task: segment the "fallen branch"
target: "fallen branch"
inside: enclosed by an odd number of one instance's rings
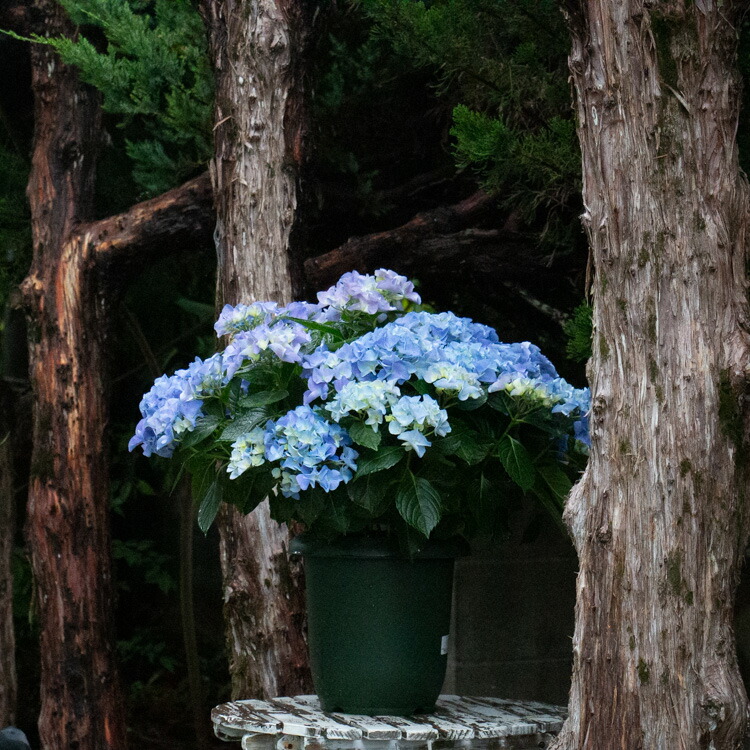
[[[390,230],[353,238],[334,250],[306,261],[304,267],[308,290],[323,289],[334,283],[345,271],[371,272],[379,267],[388,267],[410,276],[415,276],[441,287],[454,285],[459,275],[462,285],[475,282],[486,287],[488,279],[493,286],[500,273],[505,280],[527,278],[538,270],[539,264],[533,257],[528,239],[521,234],[503,229],[481,228],[495,212],[495,199],[480,191],[457,204],[418,214],[406,224]],[[522,254],[524,263],[517,262]]]
[[[118,270],[125,266],[142,269],[142,264],[154,256],[180,250],[190,244],[210,244],[215,221],[210,179],[207,172],[155,198],[134,205],[124,213],[79,226],[77,235],[91,243],[97,264],[114,265]]]

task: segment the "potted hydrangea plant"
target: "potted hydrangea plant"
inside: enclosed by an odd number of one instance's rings
[[[141,402],[142,417],[129,448],[141,447],[145,455],[179,456],[192,475],[199,506],[198,523],[205,532],[224,500],[247,514],[268,497],[272,518],[305,527],[294,548],[305,556],[311,661],[316,688],[325,709],[368,714],[407,714],[433,707],[445,672],[453,561],[460,548],[455,541],[493,528],[514,495],[531,492],[558,520],[564,499],[586,455],[589,390],[571,387],[532,343],[501,344],[495,330],[453,314],[427,311],[409,279],[383,268],[370,275],[349,272],[313,303],[295,302],[285,306],[265,302],[225,307],[214,328],[227,342],[223,350],[157,381]]]

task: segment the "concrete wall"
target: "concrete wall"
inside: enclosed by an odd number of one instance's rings
[[[524,540],[524,533],[532,519],[528,511],[519,520],[509,539],[496,545],[476,548],[471,556],[458,561],[455,576],[452,640],[445,691],[466,695],[485,695],[566,704],[570,683],[571,653],[577,560],[571,543],[552,523],[543,518],[534,540]]]
[[[571,665],[571,641],[574,624],[576,557],[571,542],[551,523],[544,520],[537,538],[524,541],[524,530],[532,518],[528,510],[519,520],[509,539],[495,545],[475,549],[471,556],[458,561],[455,576],[453,618],[448,670],[444,692],[462,694],[538,700],[562,705],[567,704]],[[737,595],[735,618],[738,660],[746,686],[750,693],[750,566],[746,563]]]

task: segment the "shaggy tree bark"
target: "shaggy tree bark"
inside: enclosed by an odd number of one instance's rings
[[[746,3],[581,0],[566,7],[574,40],[570,57],[583,159],[585,223],[594,263],[594,352],[590,368],[593,401],[591,454],[588,469],[570,497],[565,513],[580,559],[570,716],[554,747],[561,750],[739,749],[749,707],[737,666],[732,621],[735,590],[748,536],[748,312],[746,269],[749,189],[738,166],[736,140],[741,82],[736,68],[736,26]]]
[[[17,682],[15,652],[15,633],[13,621],[13,577],[12,568],[14,540],[16,529],[15,516],[14,468],[12,442],[14,408],[12,391],[5,382],[0,382],[0,727],[15,723],[17,691]]]
[[[30,375],[34,393],[33,448],[27,517],[27,531],[38,600],[42,660],[40,734],[44,749],[102,750],[126,747],[126,726],[114,660],[113,599],[109,553],[107,449],[104,435],[107,419],[105,336],[107,326],[108,296],[123,280],[128,266],[156,251],[162,253],[196,237],[196,224],[202,232],[208,223],[210,189],[206,178],[133,209],[129,214],[90,224],[81,224],[91,214],[96,154],[100,137],[98,97],[46,47],[34,46],[32,54],[35,119],[34,150],[28,192],[32,215],[33,263],[22,288],[29,319]],[[50,0],[37,0],[34,11],[44,24],[43,32],[55,36],[72,31],[60,6]]]
[[[307,35],[304,0],[204,0],[202,6],[208,29],[216,77],[215,155],[211,168],[217,210],[218,304],[271,300],[283,303],[293,300],[297,274],[291,256],[297,205],[297,186],[304,131],[301,62]],[[291,695],[310,689],[304,633],[304,604],[299,572],[288,562],[288,532],[270,519],[266,502],[247,517],[225,508],[219,518],[228,646],[234,698]]]
[[[53,51],[36,45],[32,51],[32,70],[35,105],[34,147],[28,193],[32,211],[33,264],[23,289],[30,320],[30,374],[35,396],[33,420],[34,441],[27,516],[27,531],[38,598],[40,633],[42,707],[38,725],[44,748],[125,748],[124,710],[114,665],[113,614],[109,552],[107,462],[102,436],[106,420],[104,388],[100,373],[104,370],[102,306],[91,256],[71,234],[77,222],[88,217],[92,207],[96,155],[100,138],[98,96],[79,83],[73,70],[61,65]],[[56,3],[40,0],[35,3],[48,35],[71,32],[62,10]]]

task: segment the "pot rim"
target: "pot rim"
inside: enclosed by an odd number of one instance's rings
[[[401,550],[396,539],[392,536],[351,534],[338,537],[331,540],[323,540],[304,533],[292,539],[289,550],[290,554],[310,557],[359,559],[364,558],[387,558],[408,560],[417,559],[451,559],[469,555],[469,547],[466,541],[459,537],[442,540],[429,539],[419,551],[410,556]]]

